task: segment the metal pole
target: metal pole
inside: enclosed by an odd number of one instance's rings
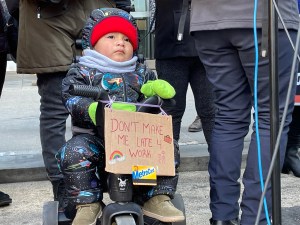
[[[279,114],[278,91],[278,30],[278,16],[276,15],[275,8],[271,0],[269,0],[269,50],[270,56],[269,60],[270,76],[270,122],[270,144],[271,154],[273,155],[274,150],[279,129]],[[281,225],[281,198],[280,165],[280,155],[278,152],[276,159],[273,170],[272,175],[272,217],[273,225]],[[277,3],[277,0],[274,1]]]

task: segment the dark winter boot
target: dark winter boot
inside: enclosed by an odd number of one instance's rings
[[[228,220],[227,221],[213,220],[211,217],[210,222],[210,224],[213,225],[239,225],[239,221],[238,219]]]
[[[199,116],[197,115],[193,123],[188,127],[188,131],[191,132],[198,132],[202,131],[202,124]]]
[[[66,205],[65,200],[65,184],[63,180],[58,180],[56,181],[52,181],[53,190],[54,200],[59,202],[59,211],[63,211]]]
[[[11,202],[12,204],[12,200],[9,195],[4,193],[0,191],[0,207],[2,206],[6,206],[10,204]]]
[[[293,172],[294,176],[299,177],[300,177],[300,158],[298,152],[298,147],[296,146],[291,146],[287,148],[285,156],[284,164],[282,169],[282,173],[286,173],[287,174],[291,172],[289,171]]]

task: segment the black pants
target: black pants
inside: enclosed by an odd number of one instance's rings
[[[57,162],[55,156],[60,148],[64,145],[66,141],[65,137],[66,129],[66,121],[69,115],[69,114],[62,102],[61,91],[62,93],[62,79],[66,76],[66,72],[60,72],[56,73],[37,74],[37,80],[38,92],[40,96],[40,137],[42,149],[42,153],[45,166],[50,181],[55,181],[61,179],[62,177],[59,170],[57,166]]]
[[[292,146],[296,146],[296,147],[300,148],[300,106],[295,106],[294,109],[292,116],[292,121],[289,126],[288,138],[287,147],[288,148]]]
[[[174,107],[163,109],[170,115],[172,115],[173,123],[173,131],[174,139],[178,141],[180,137],[180,130],[182,118],[186,107],[186,96],[189,83],[190,84],[194,97],[196,110],[201,120],[206,141],[210,143],[210,137],[214,124],[214,108],[212,87],[210,83],[207,79],[203,65],[198,57],[176,57],[178,58],[164,59],[156,59],[156,68],[159,79],[163,79],[167,81],[175,88],[176,94],[174,98],[176,101],[176,106]]]
[[[7,62],[7,52],[0,52],[0,96],[1,98],[2,91],[4,84],[6,72]]]
[[[247,163],[242,181],[244,185],[244,189],[241,204],[238,202],[241,190],[239,181],[241,169],[242,153],[244,145],[244,138],[248,133],[251,120],[251,110],[253,105],[254,83],[255,50],[252,29],[226,29],[228,30],[205,31],[199,31],[194,34],[196,46],[199,56],[205,67],[208,79],[212,83],[216,98],[215,102],[216,107],[215,124],[212,134],[210,148],[210,159],[208,169],[210,176],[210,207],[213,219],[220,220],[226,220],[238,218],[240,206],[242,211],[241,225],[254,225],[261,194],[260,178],[258,164],[257,138],[255,128],[253,131],[247,158]],[[271,156],[270,145],[270,123],[269,62],[268,58],[260,58],[258,66],[258,98],[257,102],[259,131],[261,149],[260,153],[263,169],[262,173],[265,181],[270,163]],[[289,81],[292,62],[294,52],[284,31],[280,30],[278,34],[278,45],[279,115],[283,113]],[[294,85],[288,108],[288,112],[280,142],[280,148],[281,166],[282,166],[286,147],[288,127],[292,117],[295,89]],[[266,195],[269,213],[272,213],[271,188],[269,188]],[[261,217],[260,224],[266,224],[266,216],[263,211]],[[297,32],[291,29],[290,33],[292,40],[296,39]],[[258,36],[260,41],[261,32],[259,31]]]

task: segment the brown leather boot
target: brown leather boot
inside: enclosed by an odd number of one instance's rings
[[[145,216],[151,217],[163,222],[177,222],[182,221],[186,218],[185,217],[182,211],[178,210],[172,203],[170,197],[166,195],[158,195],[153,197],[146,202],[145,201],[144,205],[142,209]]]
[[[86,204],[78,205],[76,206],[77,212],[75,217],[72,223],[72,225],[95,225],[97,222],[97,220],[100,216],[102,212],[102,207],[100,203],[98,202],[96,203]]]

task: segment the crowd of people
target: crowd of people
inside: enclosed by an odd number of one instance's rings
[[[48,177],[53,189],[54,200],[60,201],[60,211],[65,211],[75,224],[94,224],[101,213],[102,187],[104,181],[100,175],[104,168],[104,138],[96,129],[95,113],[102,106],[90,98],[73,96],[68,93],[70,85],[76,83],[102,87],[110,97],[129,103],[139,102],[150,96],[142,90],[144,85],[153,88],[156,81],[164,83],[165,90],[174,90],[174,95],[166,96],[154,91],[150,92],[165,98],[175,98],[176,105],[168,105],[164,109],[173,119],[175,177],[158,177],[158,186],[144,188],[136,192],[136,200],[141,206],[145,215],[166,222],[175,222],[184,220],[184,214],[171,203],[178,181],[180,127],[186,104],[186,95],[189,84],[193,92],[197,117],[189,129],[190,133],[203,129],[210,157],[208,168],[210,179],[210,195],[211,225],[254,225],[262,191],[257,150],[260,145],[263,180],[266,179],[271,160],[270,137],[270,58],[258,55],[256,49],[262,47],[263,21],[268,18],[263,12],[263,5],[259,4],[256,10],[252,2],[232,0],[229,8],[226,0],[213,1],[165,0],[151,1],[154,6],[155,55],[157,76],[143,64],[138,62],[139,39],[138,30],[134,19],[129,12],[132,8],[130,0],[111,1],[107,0],[50,0],[14,1],[14,7],[19,3],[19,33],[17,57],[17,73],[36,74],[38,91],[40,98],[40,137],[44,162]],[[294,98],[296,91],[296,78],[288,104],[287,115],[280,141],[280,154],[282,172],[300,177],[300,160],[298,151],[300,146],[300,112],[298,106],[294,107]],[[283,26],[279,22],[278,37],[278,104],[280,118],[284,110],[294,52]],[[299,19],[298,3],[293,0],[279,2],[279,10],[292,41],[296,41]],[[5,80],[6,64],[9,51],[6,42],[6,21],[2,7],[0,26],[0,94]],[[251,111],[255,105],[255,110],[253,130],[244,173],[241,176],[241,166],[244,138],[248,134],[251,120]],[[266,224],[272,219],[271,185],[265,197],[269,215],[263,211],[259,219],[259,225]],[[65,137],[66,129],[66,121],[70,114],[72,118],[72,129],[73,137],[67,141]],[[13,202],[8,194],[0,192],[0,206],[8,205]],[[75,41],[82,37],[82,49],[76,48]],[[136,110],[123,105],[121,110]],[[240,200],[241,187],[240,176],[244,189]],[[84,161],[89,162],[84,166],[75,166]],[[253,18],[254,10],[258,11],[257,18]],[[257,33],[257,43],[254,39],[254,29]],[[256,138],[259,131],[260,144]],[[256,75],[258,86],[254,84]],[[123,82],[113,82],[117,78]],[[256,91],[258,98],[254,99]]]

